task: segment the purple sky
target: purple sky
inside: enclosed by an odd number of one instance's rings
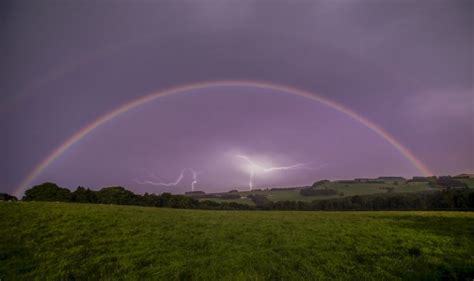
[[[474,172],[473,1],[394,1],[232,1],[32,1],[1,1],[0,15],[0,192],[12,192],[40,161],[79,129],[120,105],[147,94],[179,85],[203,81],[229,79],[261,80],[295,87],[317,93],[351,108],[388,131],[438,175]],[[242,153],[263,166],[287,166],[305,162],[304,168],[255,174],[254,185],[258,187],[304,185],[323,178],[335,179],[387,175],[413,176],[421,173],[387,142],[361,124],[336,111],[310,100],[278,92],[250,87],[221,87],[185,93],[156,100],[131,111],[102,126],[65,152],[34,180],[34,184],[50,180],[71,189],[81,185],[93,188],[109,185],[123,185],[137,192],[183,192],[190,189],[193,169],[200,172],[195,190],[218,191],[233,188],[248,189],[249,174],[245,161],[235,156]],[[157,186],[136,182],[174,182],[184,167],[183,179],[175,186]]]

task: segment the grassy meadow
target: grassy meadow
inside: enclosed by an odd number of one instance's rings
[[[318,212],[278,211],[223,211],[189,210],[127,206],[62,203],[0,202],[0,280],[257,280],[464,280],[474,277],[474,212]]]
[[[304,196],[300,194],[301,187],[289,190],[285,189],[268,189],[249,191],[242,191],[238,193],[242,196],[240,199],[227,199],[202,196],[199,200],[209,200],[221,203],[222,202],[234,202],[242,204],[255,205],[247,196],[251,194],[258,194],[264,196],[269,200],[274,202],[281,201],[297,201],[310,202],[315,200],[319,200],[340,198],[358,195],[367,195],[388,193],[387,188],[393,188],[393,193],[406,193],[428,191],[434,191],[435,189],[429,187],[428,183],[424,182],[415,182],[407,184],[379,183],[358,183],[348,184],[337,182],[331,182],[319,187],[332,189],[338,192],[338,195],[320,196]]]

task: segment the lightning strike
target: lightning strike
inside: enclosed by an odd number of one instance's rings
[[[184,176],[185,169],[183,169],[176,180],[173,182],[157,182],[148,180],[144,181],[134,180],[139,184],[146,184],[158,186],[175,186],[179,184],[183,178]]]
[[[196,170],[190,169],[189,169],[191,172],[193,177],[193,181],[191,183],[191,190],[194,191],[195,186],[197,183],[197,176],[201,173],[194,171]]]
[[[242,155],[237,155],[235,156],[244,160],[249,164],[248,169],[249,167],[249,189],[252,190],[253,188],[253,180],[256,173],[261,172],[265,173],[266,172],[270,172],[278,170],[286,170],[302,168],[308,163],[299,163],[292,165],[288,166],[272,167],[265,167],[256,163],[256,162],[252,161],[248,156]]]

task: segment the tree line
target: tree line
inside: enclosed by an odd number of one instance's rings
[[[68,202],[102,204],[133,205],[142,206],[193,209],[234,210],[322,210],[330,211],[357,210],[474,210],[474,189],[466,188],[447,189],[440,191],[409,193],[391,193],[356,196],[332,199],[316,200],[311,202],[295,201],[280,201],[274,202],[259,194],[251,194],[247,196],[256,204],[253,206],[231,202],[217,202],[209,200],[198,200],[189,196],[167,193],[138,195],[120,186],[112,187],[106,187],[96,191],[83,187],[79,187],[73,192],[66,188],[59,187],[54,183],[47,182],[33,187],[25,192],[22,201],[35,201]]]
[[[38,201],[61,202],[89,203],[96,204],[136,205],[137,206],[162,207],[192,209],[225,209],[229,210],[240,209],[250,209],[248,205],[240,204],[229,202],[218,203],[213,201],[200,201],[187,195],[177,195],[169,193],[155,194],[146,193],[143,195],[136,194],[120,186],[109,187],[105,187],[97,191],[79,186],[75,191],[71,192],[69,189],[60,187],[54,183],[47,182],[28,189],[22,199],[24,201]]]

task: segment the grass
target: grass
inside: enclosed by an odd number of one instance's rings
[[[16,203],[0,203],[0,280],[7,280],[188,280],[436,280],[474,278],[474,213],[462,212],[347,212],[217,211],[164,209],[142,207],[61,203],[20,202]]]

